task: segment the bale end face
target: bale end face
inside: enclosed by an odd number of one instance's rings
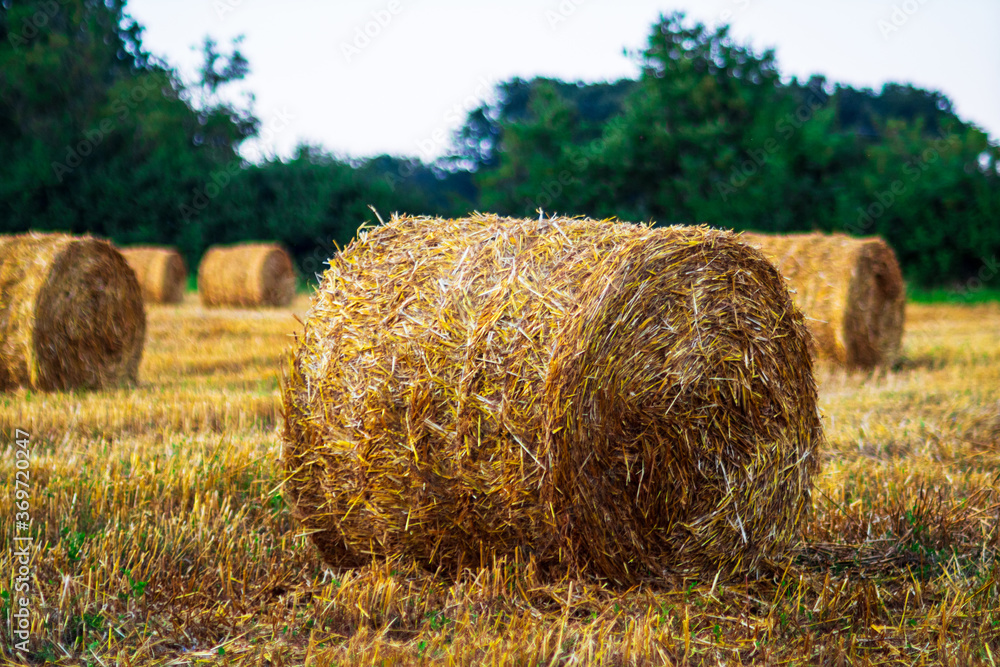
[[[881,239],[862,239],[857,245],[853,255],[854,264],[843,321],[846,361],[849,366],[868,368],[879,366],[891,366],[899,358],[905,321],[905,286],[895,254],[890,246]]]

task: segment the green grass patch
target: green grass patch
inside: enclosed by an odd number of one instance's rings
[[[927,289],[908,287],[907,292],[907,300],[915,303],[930,304],[974,304],[1000,302],[1000,288],[984,288],[976,290],[961,291],[941,288]]]

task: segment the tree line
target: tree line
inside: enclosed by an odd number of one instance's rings
[[[169,65],[143,49],[142,27],[128,17],[125,0],[0,1],[0,234],[37,229],[99,234],[122,244],[153,243],[177,246],[193,267],[209,245],[246,240],[277,240],[289,247],[307,278],[322,271],[325,260],[353,237],[359,225],[377,223],[373,211],[455,216],[478,210],[521,216],[552,213],[664,223],[692,223],[776,233],[813,230],[882,236],[895,248],[909,282],[924,287],[995,283],[1000,242],[1000,150],[981,129],[957,116],[949,99],[937,92],[889,82],[880,91],[860,90],[815,76],[806,81],[782,77],[773,51],[760,53],[731,39],[727,27],[710,28],[674,13],[653,24],[645,48],[634,54],[641,67],[639,78],[601,84],[515,78],[499,85],[495,101],[470,111],[453,138],[449,154],[429,164],[404,155],[345,160],[315,146],[300,145],[290,158],[251,164],[239,156],[240,145],[263,129],[251,106],[222,101],[221,90],[250,71],[238,41],[224,47],[205,39],[198,82],[185,84]]]

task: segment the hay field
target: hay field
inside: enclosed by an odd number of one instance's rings
[[[910,305],[901,366],[879,377],[820,366],[818,380],[827,438],[811,515],[804,526],[802,543],[788,561],[772,563],[757,580],[673,579],[616,591],[589,579],[542,584],[531,570],[499,564],[449,584],[398,561],[350,571],[324,572],[308,539],[300,534],[281,495],[278,439],[280,360],[309,303],[300,295],[289,309],[207,311],[189,293],[181,306],[149,306],[146,349],[138,389],[49,395],[23,389],[0,395],[0,485],[14,488],[14,427],[31,433],[31,513],[37,538],[31,567],[33,664],[147,665],[504,664],[920,664],[993,665],[1000,659],[1000,569],[996,561],[1000,515],[1000,305]],[[0,664],[21,664],[8,631],[14,525],[13,492],[0,494],[0,607]]]

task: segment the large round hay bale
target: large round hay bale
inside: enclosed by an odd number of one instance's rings
[[[187,281],[187,269],[183,257],[173,248],[142,246],[135,246],[122,249],[121,252],[135,272],[143,293],[143,297],[147,303],[178,303],[182,301]]]
[[[64,390],[74,388],[105,388],[135,381],[144,345],[146,320],[140,287],[134,273],[120,253],[109,242],[88,237],[33,233],[0,237],[0,390],[23,386],[44,390]]]
[[[761,249],[787,279],[795,302],[805,315],[815,343],[815,354],[849,367],[868,368],[893,365],[899,355],[905,320],[905,287],[897,259],[891,247],[878,237],[856,238],[841,234],[795,234],[780,236],[747,233],[743,235],[744,240]]]
[[[296,286],[296,276],[290,256],[280,245],[267,243],[245,243],[228,247],[214,246],[207,251],[200,264],[198,274],[198,288],[202,304],[207,307],[235,307],[288,306],[294,297]]]
[[[287,470],[286,490],[297,516],[329,564],[355,566],[377,557],[403,554],[442,572],[529,559],[554,572],[587,571],[623,584],[670,571],[745,572],[787,547],[806,508],[821,434],[806,329],[777,271],[761,254],[726,231],[679,227],[656,229],[615,222],[572,219],[516,220],[479,215],[466,219],[399,218],[366,232],[332,260],[313,301],[284,386],[283,460]]]

